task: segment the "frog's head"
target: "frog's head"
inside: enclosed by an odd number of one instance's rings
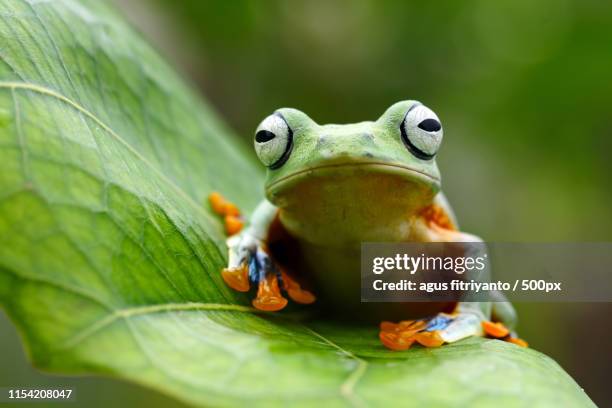
[[[265,188],[268,199],[281,208],[288,199],[296,199],[296,190],[302,198],[314,191],[324,191],[330,193],[317,198],[326,199],[333,194],[344,194],[348,191],[366,194],[375,199],[377,194],[388,194],[393,193],[382,189],[411,185],[409,191],[402,187],[402,193],[408,192],[416,198],[431,199],[440,188],[440,175],[434,158],[441,144],[443,133],[441,124],[435,113],[417,101],[403,101],[393,105],[376,121],[345,125],[319,125],[299,110],[287,108],[280,109],[263,120],[256,130],[254,143],[257,156],[268,169]]]

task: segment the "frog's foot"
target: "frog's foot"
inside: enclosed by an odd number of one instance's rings
[[[421,342],[422,340],[426,345],[439,342],[441,345],[443,341],[439,337],[438,333],[430,332],[425,332],[429,322],[425,320],[408,320],[397,323],[387,322],[381,322],[379,337],[384,346],[392,350],[399,351],[409,349],[415,341]]]
[[[257,287],[257,294],[251,303],[255,308],[265,311],[277,311],[282,309],[289,303],[281,291],[285,292],[295,302],[303,304],[309,304],[315,301],[314,295],[308,291],[301,288],[299,284],[277,266],[265,251],[263,243],[248,235],[241,234],[231,237],[227,240],[229,251],[229,266],[222,271],[222,276],[227,285],[238,291],[245,292],[249,291],[252,285]]]
[[[441,313],[431,318],[409,321],[403,321],[397,324],[388,322],[381,323],[379,337],[384,346],[392,350],[406,350],[411,347],[414,341],[426,347],[438,347],[445,343],[451,343],[472,336],[482,335],[481,319],[477,314],[471,313],[461,313],[451,314]]]
[[[236,205],[228,201],[220,194],[216,192],[212,192],[208,197],[210,205],[214,212],[222,216],[224,220],[225,230],[227,235],[230,236],[240,232],[244,225],[244,223],[239,210]]]
[[[511,332],[502,322],[482,321],[482,326],[484,333],[487,337],[507,341],[522,347],[528,347],[528,343],[522,339],[516,336],[516,334]]]
[[[483,336],[507,341],[523,347],[527,347],[527,343],[512,333],[501,323],[482,320],[482,316],[477,313],[464,312],[450,314],[440,313],[432,318],[409,321],[402,321],[398,323],[381,322],[379,337],[384,346],[392,350],[407,350],[416,342],[426,347],[438,347],[446,343],[452,343],[473,336]]]

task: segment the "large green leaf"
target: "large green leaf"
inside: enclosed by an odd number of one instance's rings
[[[345,327],[319,320],[300,322],[283,315],[260,315],[250,308],[247,297],[228,290],[218,276],[225,261],[222,227],[203,204],[208,193],[217,189],[249,211],[261,197],[262,173],[232,135],[138,36],[101,2],[0,0],[0,303],[19,328],[33,363],[42,369],[72,373],[103,373],[141,383],[191,403],[204,405],[271,404],[359,406],[381,404],[459,406],[588,406],[592,404],[572,379],[555,363],[539,353],[502,342],[474,339],[433,350],[418,348],[400,354],[387,351],[378,343],[375,327]]]

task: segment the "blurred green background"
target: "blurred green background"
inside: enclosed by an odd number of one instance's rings
[[[259,121],[280,106],[300,108],[319,123],[342,123],[376,119],[391,104],[402,99],[418,99],[436,111],[445,127],[445,140],[438,158],[445,190],[458,215],[463,230],[478,234],[488,241],[612,241],[612,79],[612,2],[593,0],[499,0],[440,1],[320,0],[297,1],[113,0],[119,8],[182,74],[207,98],[248,144]],[[520,318],[520,334],[537,349],[555,358],[578,382],[598,405],[610,406],[608,367],[611,360],[612,304],[516,304]],[[121,400],[132,406],[168,406],[171,402],[146,390],[108,380],[70,379],[43,376],[29,368],[13,329],[2,316],[0,320],[0,348],[9,350],[0,367],[0,384],[75,383],[82,403],[88,406],[106,406]],[[100,398],[87,397],[93,389],[104,390]],[[587,279],[589,271],[575,271]]]

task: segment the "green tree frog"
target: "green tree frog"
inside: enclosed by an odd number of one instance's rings
[[[440,189],[440,175],[435,159],[443,138],[441,121],[433,111],[417,101],[404,101],[392,105],[377,121],[343,125],[319,125],[299,110],[287,108],[279,109],[260,123],[255,132],[254,145],[257,156],[267,168],[264,199],[255,210],[245,228],[239,231],[242,226],[237,208],[215,193],[210,198],[214,210],[224,216],[228,233],[229,266],[221,272],[225,283],[239,291],[257,290],[252,306],[263,311],[277,311],[285,307],[289,300],[308,305],[316,300],[340,316],[381,321],[379,336],[384,346],[394,350],[405,350],[415,342],[428,347],[438,346],[468,337],[485,335],[526,345],[511,332],[516,320],[514,308],[500,296],[500,302],[416,303],[360,303],[360,251],[362,242],[479,242],[480,238],[458,230],[454,214]],[[309,281],[317,295],[303,286]],[[389,319],[402,320],[394,324]]]

